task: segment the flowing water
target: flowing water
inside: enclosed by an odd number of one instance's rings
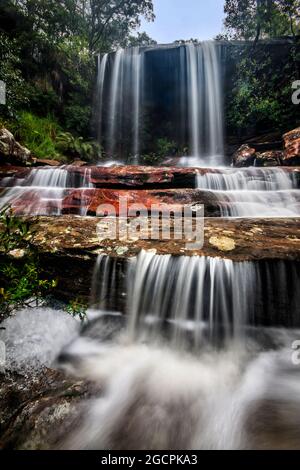
[[[146,50],[136,47],[130,49],[120,50],[111,56],[104,55],[102,59],[98,58],[98,71],[96,101],[96,115],[99,141],[104,147],[110,157],[125,161],[129,158],[138,165],[142,145],[141,130],[145,127],[144,116],[147,111],[145,107],[144,84],[147,79],[150,83],[154,79],[146,75],[149,71],[146,65],[147,59],[147,54],[160,49],[159,47]],[[175,100],[169,111],[168,119],[172,120],[176,115],[180,121],[178,127],[182,135],[187,134],[187,142],[189,146],[191,155],[196,159],[197,165],[208,163],[223,164],[223,111],[221,77],[221,48],[213,41],[206,41],[196,45],[192,43],[180,46],[179,75],[178,89],[179,103]],[[104,100],[104,90],[108,94],[109,100]],[[103,117],[107,117],[106,126]]]
[[[213,41],[205,41],[201,45],[187,44],[187,51],[188,103],[187,105],[188,109],[190,134],[190,142],[191,156],[199,158],[205,156],[201,163],[223,156],[223,118],[221,92],[220,61],[216,46]]]
[[[77,322],[63,313],[46,309],[21,312],[5,322],[5,330],[0,330],[0,339],[8,345],[8,365],[13,369],[53,365],[54,357],[58,356],[55,364],[69,373],[97,384],[98,395],[82,403],[80,416],[61,446],[68,449],[195,449],[300,448],[300,372],[295,344],[300,338],[299,263],[286,261],[235,262],[220,258],[159,255],[143,251],[136,257],[127,261],[100,255],[95,266],[91,292],[91,309],[88,313],[89,320],[80,330]],[[118,158],[128,147],[135,164],[141,152],[145,79],[147,51],[138,47],[99,57],[97,88],[98,137],[111,158]],[[205,161],[205,166],[223,163],[223,129],[220,55],[214,42],[180,46],[179,95],[182,110],[180,128],[184,128],[184,120],[188,117],[188,136],[193,162],[197,166]],[[224,217],[292,217],[300,215],[299,177],[297,172],[275,168],[253,168],[247,169],[211,168],[197,173],[197,188],[210,193]],[[31,214],[59,215],[68,204],[69,190],[77,190],[78,214],[84,216],[88,212],[84,199],[93,189],[90,167],[76,175],[66,167],[55,169],[34,169],[21,179],[6,178],[0,183],[6,188],[1,196],[1,205],[10,204],[20,213]]]
[[[255,263],[233,263],[227,260],[193,257],[174,258],[142,252],[138,258],[130,261],[119,293],[126,291],[128,316],[104,313],[112,283],[122,282],[116,268],[116,261],[100,255],[95,269],[93,283],[93,304],[99,305],[103,310],[90,312],[90,321],[78,337],[63,349],[58,359],[58,365],[73,375],[89,379],[102,387],[103,393],[83,405],[81,420],[68,436],[62,446],[69,449],[154,449],[207,449],[300,448],[300,370],[295,361],[294,341],[299,340],[300,331],[295,329],[254,327],[253,316],[260,290],[267,296],[267,286],[263,281],[264,276],[268,277],[271,290],[270,295],[275,295],[279,284],[286,297],[285,302],[291,302],[286,283],[292,284],[293,309],[299,300],[296,287],[299,277],[291,275],[290,268],[279,262],[273,271],[268,270],[263,276]],[[223,335],[227,340],[217,347],[213,340],[219,324],[221,328],[217,336]]]
[[[300,193],[299,186],[298,171],[288,171],[278,168],[265,168],[227,169],[225,168],[212,170],[203,174],[199,173],[197,180],[197,188],[211,192],[215,201],[219,208],[221,216],[226,217],[298,217],[300,214]]]
[[[90,181],[91,169],[87,167],[81,175],[76,175],[67,167],[61,167],[57,168],[45,168],[33,169],[28,172],[24,178],[6,178],[0,182],[5,189],[1,195],[0,202],[0,208],[9,205],[18,213],[26,215],[62,215],[63,204],[69,190],[76,188],[79,190],[81,204],[78,211],[80,215],[86,215],[86,208],[84,204],[84,197],[87,190],[94,188]]]

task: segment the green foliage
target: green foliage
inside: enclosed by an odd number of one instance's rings
[[[59,153],[56,147],[56,138],[60,130],[60,126],[54,118],[53,116],[41,117],[35,115],[29,112],[21,112],[15,122],[11,127],[12,132],[14,133],[17,140],[30,149],[34,156],[41,158],[55,158],[59,157]]]
[[[140,160],[141,164],[148,165],[156,165],[160,164],[162,160],[168,157],[177,153],[177,147],[176,143],[165,138],[160,138],[156,141],[155,152],[150,152],[141,156]]]
[[[78,317],[82,322],[86,321],[87,317],[87,305],[85,302],[78,298],[75,299],[70,301],[66,308],[65,307],[66,312],[75,318]]]
[[[17,41],[9,39],[6,35],[0,32],[0,78],[6,85],[6,105],[0,105],[0,112],[6,116],[13,117],[17,109],[27,104],[28,100],[28,90],[20,69],[20,50],[17,44]]]
[[[289,35],[295,36],[299,32],[300,0],[225,0],[224,11],[226,16],[224,22],[226,30],[230,38],[251,40],[254,39],[258,40],[261,37],[275,37]]]
[[[0,245],[3,251],[7,253],[17,247],[20,248],[27,247],[29,234],[29,223],[21,219],[14,216],[12,211],[9,206],[4,206],[0,211],[0,222],[1,226],[0,239]]]
[[[156,149],[157,154],[162,157],[166,157],[172,155],[170,154],[174,154],[174,152],[176,149],[176,143],[172,141],[167,141],[169,140],[165,138],[161,138],[157,140]]]
[[[97,142],[85,142],[82,137],[75,137],[70,133],[66,132],[64,133],[60,133],[57,138],[57,145],[61,152],[65,155],[69,156],[73,158],[80,158],[83,160],[90,162],[97,160],[101,154],[101,148]]]
[[[295,65],[294,49],[289,47],[279,55],[267,46],[256,46],[255,51],[247,49],[242,52],[238,51],[232,55],[236,68],[231,87],[227,97],[226,107],[227,111],[226,120],[228,127],[242,133],[254,132],[259,133],[262,129],[284,131],[296,125],[298,111],[291,101],[291,84],[298,77]]]
[[[38,254],[33,249],[30,244],[30,240],[32,235],[29,224],[23,220],[15,216],[9,208],[5,207],[0,212],[0,249],[2,259],[0,269],[0,322],[18,308],[29,307],[38,304],[56,285],[56,281],[46,279],[40,265]]]
[[[64,120],[66,129],[74,132],[78,135],[86,134],[86,131],[89,126],[90,121],[92,112],[90,106],[84,106],[74,102],[72,104],[68,105],[64,108]]]
[[[0,295],[0,319],[8,315],[13,311],[19,308],[28,307],[39,304],[39,303],[56,285],[56,281],[44,279],[41,278],[42,273],[39,267],[38,259],[32,256],[27,256],[25,259],[16,263],[5,263],[0,268],[0,278],[1,282]]]

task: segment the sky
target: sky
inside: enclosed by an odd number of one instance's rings
[[[218,34],[222,32],[224,13],[224,0],[153,0],[156,18],[153,24],[143,20],[140,31],[146,31],[148,35],[159,43],[171,43],[176,40],[193,38],[203,40],[212,39]]]

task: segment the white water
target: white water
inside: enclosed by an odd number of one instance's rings
[[[85,190],[93,188],[93,186],[90,182],[91,169],[86,167],[82,175],[78,175],[78,180],[74,182],[73,176],[69,171],[67,167],[61,167],[59,168],[43,168],[33,169],[22,179],[15,180],[12,178],[5,183],[8,185],[16,185],[6,189],[1,195],[0,202],[0,208],[9,205],[14,209],[20,208],[20,212],[25,215],[61,215],[63,203],[67,189],[76,188],[81,191],[82,200],[82,204],[79,210],[79,215],[86,215],[87,207],[84,206],[84,198]]]
[[[102,143],[102,135],[103,113],[103,100],[104,86],[106,75],[106,71],[108,59],[108,54],[103,54],[102,60],[100,54],[98,56],[98,74],[97,79],[96,100],[97,112],[98,124],[98,128],[97,137],[100,144]]]
[[[117,51],[113,60],[110,93],[110,99],[108,121],[108,152],[111,158],[119,155],[122,150],[122,140],[130,138],[132,142],[131,149],[131,156],[137,161],[139,153],[140,141],[140,114],[142,95],[143,59],[143,54],[138,46],[127,50],[122,49]],[[106,68],[104,72],[101,63],[99,75],[104,74],[103,80],[99,80],[98,88],[102,86],[102,93]],[[132,136],[123,135],[124,129],[129,121]],[[100,116],[103,111],[100,104]]]
[[[193,356],[167,348],[138,344],[128,344],[123,336],[107,343],[98,344],[83,337],[66,349],[69,360],[60,364],[80,377],[84,377],[102,386],[105,391],[101,397],[92,400],[87,404],[82,422],[67,438],[62,447],[69,449],[151,450],[200,449],[245,449],[300,448],[300,386],[299,367],[292,366],[290,346],[294,336],[287,333],[285,345],[273,352],[259,352],[254,345],[249,349],[231,347],[220,352],[212,351]],[[274,336],[284,335],[282,331],[273,331]]]
[[[132,156],[134,164],[138,163],[141,150],[141,131],[143,127],[144,105],[143,86],[145,78],[145,52],[138,47],[134,47],[129,49],[119,50],[112,56],[104,56],[102,60],[98,59],[98,69],[96,103],[99,130],[98,135],[99,142],[104,145],[110,158],[125,161]],[[197,164],[218,165],[223,164],[223,111],[221,77],[220,49],[214,41],[205,41],[198,45],[188,44],[181,47],[179,64],[180,68],[180,115],[181,123],[179,124],[180,132],[186,127],[186,116],[188,116],[188,123],[187,130],[191,156],[196,160]],[[107,128],[103,135],[103,118],[106,108],[108,112]],[[104,90],[109,82],[109,100],[104,100]],[[174,102],[174,112],[178,113],[176,107]],[[186,163],[190,164],[188,158]]]
[[[95,312],[79,338],[63,349],[57,364],[73,375],[90,380],[102,389],[102,393],[85,404],[82,418],[77,427],[70,432],[61,446],[66,449],[154,450],[197,449],[260,449],[300,448],[300,369],[291,362],[294,352],[291,345],[300,335],[300,330],[270,329],[246,327],[246,322],[251,324],[254,303],[263,289],[263,297],[271,295],[276,305],[275,293],[279,287],[288,296],[287,282],[291,283],[291,273],[280,263],[273,273],[266,271],[267,284],[263,286],[261,277],[254,263],[233,263],[227,260],[195,257],[174,258],[142,252],[137,259],[130,262],[127,274],[127,326],[123,327],[123,316]],[[116,261],[99,255],[93,278],[93,305],[104,309],[112,286],[116,281]],[[208,343],[199,341],[205,328],[212,334],[219,321],[226,328],[227,340],[222,349],[213,349],[210,333]],[[182,340],[184,336],[197,346],[191,354]],[[168,335],[164,333],[164,324],[169,321],[174,326],[168,342]],[[290,291],[297,297],[294,284]]]
[[[5,368],[8,370],[26,371],[37,372],[39,368],[45,366],[50,367],[62,348],[74,339],[78,334],[80,327],[80,323],[64,312],[54,310],[47,308],[33,308],[20,310],[13,316],[7,319],[1,323],[0,336],[0,341],[4,342],[6,350]]]
[[[167,255],[161,256],[142,251],[136,259],[132,260],[128,275],[128,310],[130,315],[129,328],[130,337],[134,338],[141,332],[149,331],[152,340],[158,337],[166,320],[170,323],[171,341],[177,349],[183,344],[188,331],[194,345],[197,349],[206,335],[212,340],[218,335],[221,327],[225,338],[232,338],[241,339],[241,330],[252,316],[252,306],[251,299],[253,298],[256,275],[255,266],[251,263],[234,263],[230,260],[218,258],[194,257],[181,256],[178,258]]]
[[[192,157],[205,157],[205,161],[209,164],[211,159],[220,159],[223,155],[223,121],[221,83],[219,59],[217,49],[214,41],[205,41],[199,45],[187,44],[187,65],[188,87],[188,106],[190,141],[190,149]]]
[[[197,180],[197,188],[212,192],[218,206],[222,217],[296,217],[300,216],[300,193],[296,172],[292,172],[277,168],[250,168],[238,170],[228,169],[215,169],[204,174],[199,173]]]
[[[78,323],[64,313],[47,309],[25,310],[4,323],[6,330],[0,332],[0,339],[8,345],[7,369],[20,370],[55,365],[73,376],[88,380],[93,386],[93,398],[82,402],[78,408],[79,414],[77,420],[66,426],[65,440],[58,447],[66,449],[154,450],[199,449],[273,449],[300,448],[300,368],[291,361],[296,355],[292,345],[300,336],[300,331],[281,328],[245,328],[246,321],[251,324],[251,310],[262,289],[264,298],[270,295],[275,305],[278,286],[287,297],[297,295],[291,270],[279,263],[273,274],[266,272],[267,284],[263,284],[254,263],[232,263],[226,260],[194,257],[173,258],[142,252],[137,260],[131,262],[127,274],[127,326],[124,316],[96,311],[88,312],[89,320],[78,335]],[[93,279],[93,304],[105,308],[107,296],[117,281],[116,260],[99,255]],[[193,349],[183,347],[181,330],[192,344],[207,321],[210,330],[219,321],[232,330],[222,348],[215,348],[210,340]],[[169,320],[176,324],[169,341],[164,333],[162,321]],[[150,327],[155,325],[149,314],[161,321],[154,330]],[[287,301],[279,291],[281,303]],[[53,360],[61,348],[60,354],[54,364]],[[287,283],[292,285],[288,294]]]

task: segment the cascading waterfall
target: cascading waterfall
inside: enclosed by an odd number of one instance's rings
[[[299,373],[297,368],[291,368],[291,345],[300,333],[281,329],[259,329],[262,345],[258,340],[242,334],[247,322],[251,332],[254,312],[258,316],[264,311],[256,312],[255,298],[260,303],[262,293],[265,300],[269,294],[275,307],[283,295],[295,297],[292,308],[296,308],[299,298],[296,291],[295,274],[284,262],[278,262],[272,271],[268,264],[261,272],[253,262],[233,262],[219,258],[158,256],[151,252],[141,252],[137,259],[130,260],[127,272],[127,326],[124,330],[122,316],[100,313],[91,317],[81,335],[63,349],[58,359],[60,367],[99,386],[105,393],[86,403],[85,412],[62,445],[63,449],[149,449],[231,449],[274,448],[274,437],[280,435],[287,448],[298,448],[300,440],[299,425]],[[107,298],[117,277],[116,259],[100,255],[94,271],[92,304],[97,308],[107,309]],[[210,343],[218,335],[218,322],[227,340],[222,350],[205,347],[201,350],[205,329]],[[184,336],[194,345],[194,352],[182,349]],[[171,325],[171,334],[165,333],[164,326],[168,321]],[[229,341],[230,337],[236,340],[243,337],[243,341]],[[274,424],[274,415],[281,418]],[[268,413],[264,412],[268,402]]]
[[[141,251],[137,257],[128,259],[123,272],[121,260],[104,255],[99,255],[95,268],[93,278],[91,308],[105,311],[127,311],[128,335],[134,341],[142,337],[154,342],[161,337],[161,333],[166,333],[174,349],[186,344],[186,336],[191,345],[197,350],[207,340],[214,343],[224,339],[228,342],[233,339],[237,341],[243,338],[243,331],[260,321],[283,324],[292,324],[292,312],[296,309],[299,298],[296,287],[299,277],[298,269],[279,260],[275,264],[244,261],[238,262],[227,259],[193,256],[185,256],[157,255],[150,251]],[[279,301],[286,304],[284,322],[281,317],[276,318],[276,306]],[[295,315],[295,324],[299,324],[299,319]],[[266,306],[265,299],[269,299]]]
[[[300,215],[300,198],[299,181],[295,172],[291,172],[285,171],[279,168],[247,168],[242,170],[223,169],[220,171],[213,171],[198,175],[197,180],[197,187],[211,192],[219,207],[221,216],[226,217],[296,217]]]
[[[141,329],[143,333],[147,329],[151,332],[152,338],[156,338],[167,320],[171,324],[171,339],[176,349],[182,344],[187,330],[191,331],[192,341],[197,349],[206,334],[212,341],[222,328],[225,338],[241,338],[240,330],[252,316],[251,309],[251,302],[254,292],[255,268],[250,262],[234,263],[230,260],[218,258],[194,257],[185,257],[160,256],[152,253],[141,252],[136,260],[131,261],[128,278],[129,285],[128,294],[129,328],[132,338]]]
[[[93,188],[93,184],[90,181],[91,168],[87,168],[79,175],[75,177],[73,173],[69,171],[68,167],[61,167],[59,168],[40,168],[30,170],[24,179],[11,180],[6,182],[7,188],[1,196],[0,207],[4,207],[8,205],[18,212],[25,215],[60,215],[62,212],[63,201],[66,196],[66,192],[68,188],[78,188],[82,197],[82,203],[79,208],[80,215],[86,215],[86,208],[84,205],[84,196],[86,190]]]
[[[221,164],[223,160],[223,110],[221,80],[221,48],[213,41],[206,41],[197,45],[190,43],[179,47],[179,74],[178,89],[179,102],[173,104],[169,111],[170,123],[176,115],[181,122],[176,126],[180,134],[179,141],[183,141],[186,135],[191,157],[194,157],[197,164],[201,162],[200,157],[210,164]],[[141,130],[144,124],[143,120],[144,112],[144,81],[150,78],[145,76],[147,69],[146,64],[147,52],[137,46],[129,49],[119,50],[112,56],[103,56],[102,60],[98,59],[98,73],[97,82],[96,105],[98,120],[98,138],[111,158],[125,161],[130,156],[136,164],[141,151]],[[106,110],[107,124],[103,130],[103,117]],[[104,90],[108,91],[109,100],[104,100]],[[188,126],[185,120],[188,116]],[[149,51],[155,50],[151,47]]]

